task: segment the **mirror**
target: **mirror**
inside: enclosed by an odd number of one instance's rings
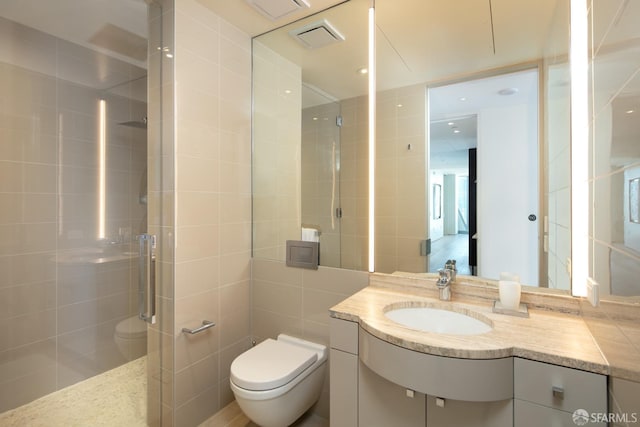
[[[524,284],[566,290],[570,289],[567,261],[570,257],[570,197],[569,70],[568,63],[569,31],[569,0],[501,2],[484,2],[465,1],[453,8],[445,2],[400,0],[376,2],[377,42],[377,150],[376,181],[385,184],[376,186],[376,271],[390,273],[394,271],[425,272],[444,267],[440,261],[452,258],[469,259],[468,270],[490,279],[497,279],[501,271],[511,271],[520,275]],[[442,185],[441,218],[434,214],[438,207],[432,189]],[[477,175],[471,176],[468,150],[473,148]],[[468,210],[476,210],[477,229],[469,228]],[[476,243],[476,263],[468,249],[471,241]],[[420,248],[425,247],[432,249],[428,258]]]
[[[538,154],[550,160],[540,163],[540,202],[536,212],[539,247],[548,242],[540,267],[543,286],[570,289],[566,265],[569,256],[568,167],[569,157],[567,60],[568,2],[562,1],[518,3],[518,10],[504,4],[494,10],[496,35],[486,38],[491,16],[472,1],[467,3],[462,22],[458,13],[430,1],[377,2],[377,129],[375,247],[376,272],[428,272],[427,244],[431,194],[427,176],[428,161],[426,89],[448,82],[534,68],[544,71],[541,88],[545,116],[541,120]],[[366,270],[367,266],[367,93],[366,76],[358,73],[367,63],[366,15],[369,2],[352,0],[321,13],[254,38],[254,256],[284,260],[286,239],[300,239],[303,234],[320,236],[320,265]],[[346,40],[309,50],[291,36],[294,30],[303,30],[325,19],[345,36]],[[321,115],[331,104],[340,114],[342,127],[330,129],[336,113]],[[525,27],[514,24],[512,17],[527,17]],[[443,197],[443,214],[447,212]]]
[[[590,176],[592,183],[591,218],[593,225],[591,237],[591,265],[590,274],[600,285],[602,298],[634,297],[636,301],[640,300],[640,234],[638,195],[638,180],[640,173],[640,77],[638,63],[640,32],[637,23],[640,18],[640,5],[636,2],[626,2],[616,5],[605,2],[593,2],[591,20],[593,37],[592,80],[593,123]]]
[[[486,27],[491,28],[491,16],[476,11],[471,0],[449,12],[433,2],[377,1],[378,141],[387,137],[379,123],[385,117],[398,123],[399,138],[396,147],[378,144],[376,243],[376,271],[427,271],[426,257],[415,254],[426,238],[429,203],[427,172],[426,119],[421,134],[414,135],[408,106],[416,107],[413,116],[426,116],[426,89],[535,67],[540,73],[539,156],[540,162],[539,195],[540,285],[565,290],[571,287],[566,263],[570,256],[570,182],[569,71],[567,53],[569,30],[569,1],[514,2],[504,5],[493,1],[493,33],[486,36]],[[303,94],[319,96],[320,100],[308,102],[311,108],[337,102],[343,121],[335,153],[324,157],[334,161],[341,202],[328,205],[340,209],[342,217],[333,240],[341,242],[339,251],[321,254],[322,266],[333,257],[342,260],[333,266],[366,270],[367,235],[366,126],[366,79],[354,72],[366,64],[366,10],[369,2],[352,0],[331,9],[330,22],[337,21],[342,32],[350,31],[347,43],[310,51],[292,45],[288,30],[323,18],[325,12],[254,39],[266,49],[261,55],[259,46],[254,52],[254,256],[284,260],[284,240],[301,238],[303,225],[313,226],[322,221],[320,239],[327,235],[326,220],[312,219],[303,224],[302,211],[328,210],[317,205],[306,209],[302,202],[302,174],[306,174],[300,141],[282,149],[275,143],[293,134],[302,135]],[[631,142],[638,138],[632,111],[640,111],[634,106],[640,90],[636,66],[638,5],[627,2],[610,4],[594,3],[590,16],[594,43],[592,108],[595,128],[591,146],[592,218],[590,275],[602,286],[604,295],[640,295],[636,281],[628,280],[640,273],[640,256],[634,247],[635,225],[631,218],[629,191],[633,177],[626,177],[640,162]],[[295,83],[299,105],[287,110],[285,84]],[[318,193],[318,200],[331,193],[325,200],[337,200],[333,183]],[[295,78],[284,72],[279,79],[277,69],[290,63],[296,66]],[[394,161],[379,161],[397,148],[403,154]],[[400,196],[396,205],[383,196],[392,190]],[[391,168],[398,175],[397,180],[380,179]],[[418,29],[427,29],[429,44],[417,37]],[[292,114],[291,129],[284,124],[283,112]],[[391,20],[408,11],[420,22],[406,18]],[[471,40],[471,48],[462,55],[465,35]],[[504,10],[507,5],[522,8],[519,12]],[[385,238],[384,224],[395,231]],[[344,262],[342,253],[351,254],[350,262]],[[322,168],[334,179],[331,167]],[[434,47],[442,47],[439,60]],[[413,50],[419,53],[417,58],[406,53]],[[410,30],[397,37],[403,26]],[[350,45],[354,34],[359,42]],[[438,16],[436,24],[427,20]],[[316,134],[327,134],[318,128]]]
[[[257,37],[253,41],[253,146],[253,256],[284,261],[286,253],[285,240],[319,240],[320,265],[362,270],[367,270],[367,230],[368,216],[366,199],[368,190],[366,141],[367,137],[367,76],[362,72],[368,61],[368,37],[367,28],[368,0],[352,0]]]

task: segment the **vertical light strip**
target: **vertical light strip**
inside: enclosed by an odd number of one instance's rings
[[[574,296],[586,296],[586,283],[589,270],[588,256],[589,232],[588,222],[589,218],[588,156],[589,148],[588,68],[588,20],[587,3],[583,0],[571,0],[571,34],[570,57],[571,79],[571,184],[572,188],[571,211],[571,226],[572,292]]]
[[[103,99],[99,99],[99,128],[98,171],[98,232],[97,239],[103,239],[106,237],[105,227],[106,207],[106,101]]]
[[[375,0],[371,0],[368,17],[368,105],[368,165],[369,171],[368,176],[369,202],[368,217],[369,221],[368,234],[368,268],[369,272],[375,272],[375,186],[376,140],[375,136],[376,124],[376,69],[375,46]]]

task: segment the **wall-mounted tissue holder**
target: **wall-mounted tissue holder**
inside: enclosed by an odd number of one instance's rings
[[[286,242],[286,264],[287,266],[311,269],[318,269],[319,261],[319,242],[288,240]]]

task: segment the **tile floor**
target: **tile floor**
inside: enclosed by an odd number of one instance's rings
[[[15,409],[0,414],[0,426],[7,427],[146,427],[146,356],[119,367],[48,395]],[[246,417],[235,400],[203,423],[198,427],[259,427]],[[329,427],[329,421],[313,414],[307,414],[294,424],[295,427]]]

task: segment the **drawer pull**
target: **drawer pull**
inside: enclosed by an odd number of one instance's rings
[[[556,386],[553,386],[552,389],[552,393],[554,398],[561,399],[565,398],[564,397],[564,388]]]

